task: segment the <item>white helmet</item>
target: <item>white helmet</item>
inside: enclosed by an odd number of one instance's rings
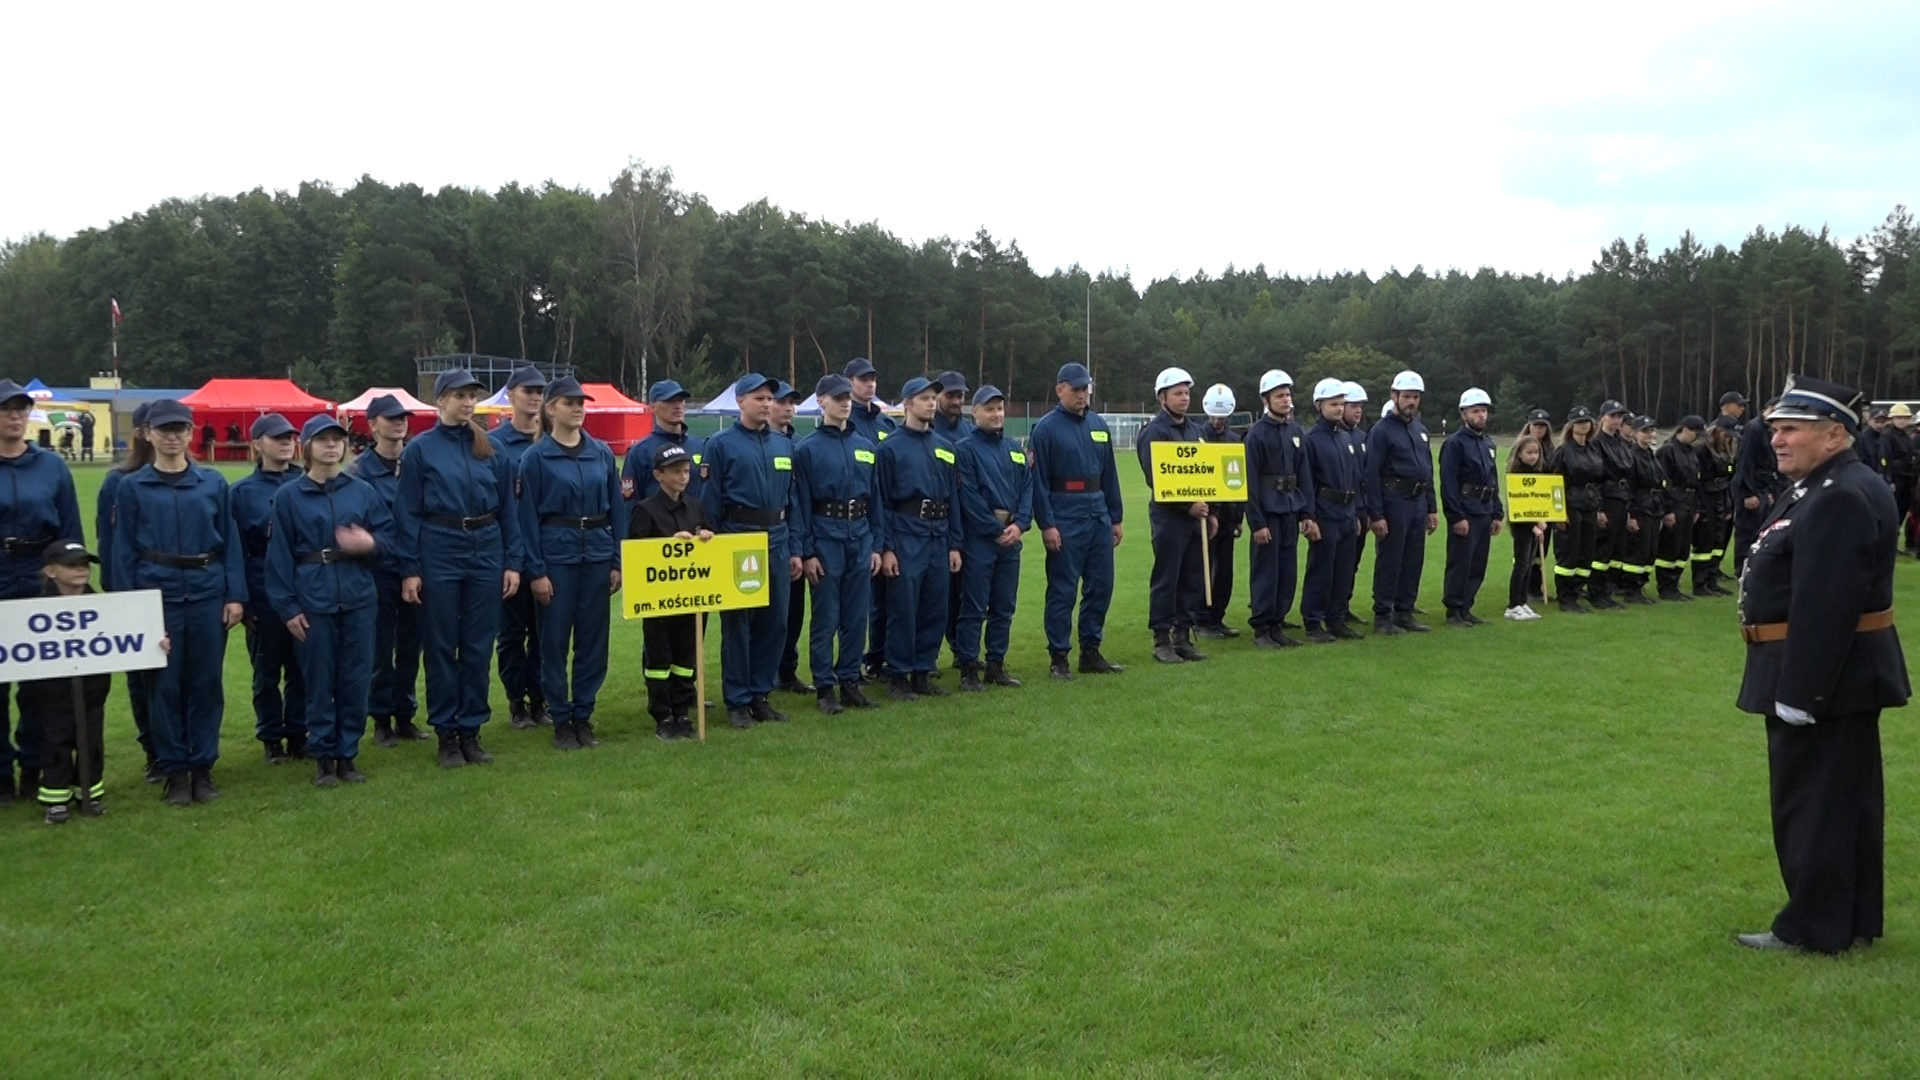
[[[1313,400],[1316,404],[1323,401],[1346,396],[1348,384],[1336,378],[1324,378],[1316,384],[1313,395]]]
[[[1194,380],[1187,371],[1179,367],[1169,367],[1162,370],[1156,378],[1154,390],[1156,395],[1171,387],[1183,384],[1192,384]]]
[[[1380,415],[1383,418],[1393,415],[1395,411],[1394,403],[1390,400],[1383,402],[1383,407]]]
[[[1259,384],[1259,393],[1263,399],[1272,390],[1282,387],[1290,387],[1294,384],[1291,376],[1283,370],[1277,369],[1270,369],[1262,375]]]
[[[1469,407],[1482,405],[1491,407],[1492,402],[1488,394],[1482,388],[1474,387],[1465,391],[1460,398],[1458,407],[1463,410]]]
[[[1361,403],[1367,401],[1367,395],[1361,384],[1348,380],[1345,384],[1345,397],[1349,403]]]
[[[1230,387],[1224,384],[1215,384],[1207,390],[1203,398],[1203,407],[1205,414],[1211,417],[1228,417],[1234,412],[1236,405],[1235,397]]]
[[[1415,392],[1424,393],[1424,381],[1420,375],[1410,370],[1404,370],[1396,375],[1392,381],[1391,388],[1392,392]]]

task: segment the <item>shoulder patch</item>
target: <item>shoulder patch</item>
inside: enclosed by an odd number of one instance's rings
[[[1423,442],[1430,442],[1429,434],[1423,431],[1419,434]]]
[[[1297,435],[1292,437],[1292,443],[1297,449],[1301,444],[1301,438]]]
[[[1090,438],[1093,442],[1104,443],[1109,442],[1109,435],[1108,431],[1095,429],[1089,432]]]
[[[934,455],[940,460],[949,464],[954,464],[956,459],[953,451],[940,447],[934,447]]]
[[[869,464],[874,464],[876,459],[875,452],[861,449],[855,449],[854,454],[855,460],[860,463]]]
[[[693,464],[698,465],[702,464],[702,455],[699,453],[694,453],[691,457]]]
[[[877,439],[883,441],[888,438],[889,432],[885,430],[876,430]]]
[[[1027,458],[1025,453],[1016,450],[1009,453],[1010,459],[1013,463],[1023,466],[1027,464]]]

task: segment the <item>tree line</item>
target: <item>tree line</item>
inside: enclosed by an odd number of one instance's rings
[[[1260,371],[1282,366],[1302,385],[1336,373],[1378,391],[1398,368],[1419,369],[1439,402],[1479,384],[1509,413],[1616,397],[1665,421],[1710,407],[1725,388],[1765,398],[1796,370],[1849,382],[1882,397],[1920,397],[1920,232],[1903,206],[1869,234],[1844,243],[1826,230],[1757,228],[1735,247],[1702,245],[1690,232],[1656,254],[1644,238],[1612,241],[1584,273],[1558,278],[1493,270],[1292,276],[1232,268],[1137,286],[1127,274],[1033,268],[1017,242],[989,234],[908,242],[874,222],[834,224],[759,201],[727,213],[676,186],[670,170],[632,164],[603,191],[511,184],[493,192],[385,184],[366,176],[346,190],[311,182],[295,190],[171,200],[64,240],[40,234],[0,244],[0,374],[72,385],[109,366],[112,298],[120,304],[119,365],[132,386],[195,386],[212,376],[289,375],[311,392],[339,398],[376,384],[411,385],[415,357],[468,351],[570,363],[585,377],[638,393],[646,380],[673,377],[704,394],[751,368],[807,385],[856,354],[872,357],[890,386],[914,374],[955,368],[1020,400],[1046,401],[1057,365],[1092,353],[1097,400],[1119,407],[1149,399],[1152,373],[1173,362],[1239,389],[1246,409]]]

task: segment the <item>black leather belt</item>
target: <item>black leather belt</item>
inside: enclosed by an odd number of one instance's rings
[[[0,544],[8,554],[42,554],[54,539],[50,536],[44,539],[29,539],[13,537],[0,538]]]
[[[1730,488],[1730,481],[1722,479],[1708,481],[1704,486],[1704,490],[1711,493],[1722,493],[1727,492]]]
[[[1263,478],[1266,486],[1279,493],[1292,493],[1298,490],[1298,477],[1294,475],[1276,475]]]
[[[218,552],[211,552],[194,555],[184,555],[148,550],[140,551],[141,560],[176,569],[207,569],[222,555]]]
[[[1317,496],[1319,500],[1335,505],[1350,505],[1356,500],[1358,493],[1350,490],[1329,488],[1320,488]]]
[[[610,517],[604,514],[590,517],[580,517],[556,515],[543,515],[540,519],[540,524],[544,526],[563,527],[584,530],[600,528],[609,525]]]
[[[844,501],[824,500],[813,502],[812,513],[819,517],[841,520],[855,520],[864,518],[868,515],[869,505],[865,498]]]
[[[947,502],[928,499],[895,500],[891,505],[895,512],[915,517],[921,520],[946,520],[949,515],[949,506]]]
[[[1603,498],[1624,499],[1630,494],[1631,486],[1628,481],[1620,480],[1611,480],[1604,483],[1602,487]]]
[[[1465,497],[1482,500],[1494,500],[1499,496],[1496,487],[1481,485],[1468,485],[1462,484],[1462,493]]]
[[[726,516],[729,523],[763,527],[770,527],[784,523],[786,515],[785,507],[771,510],[738,506],[727,508]]]
[[[1069,479],[1049,481],[1049,490],[1058,493],[1084,493],[1101,491],[1101,482],[1099,478],[1069,478]]]
[[[361,557],[336,548],[325,548],[317,551],[305,552],[296,557],[299,564],[317,564],[328,565]]]
[[[497,516],[494,512],[474,517],[464,517],[449,515],[428,515],[427,520],[433,524],[469,532],[482,529],[496,522]]]
[[[1428,493],[1431,489],[1431,484],[1423,482],[1406,480],[1397,478],[1388,478],[1383,481],[1383,486],[1386,492],[1400,496],[1413,497]]]

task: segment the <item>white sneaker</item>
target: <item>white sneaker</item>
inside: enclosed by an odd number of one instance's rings
[[[1516,621],[1525,621],[1528,617],[1523,606],[1515,606],[1505,610],[1503,614],[1506,619]]]
[[[1520,606],[1524,619],[1531,620],[1537,620],[1543,617],[1540,613],[1531,608],[1530,604]]]

